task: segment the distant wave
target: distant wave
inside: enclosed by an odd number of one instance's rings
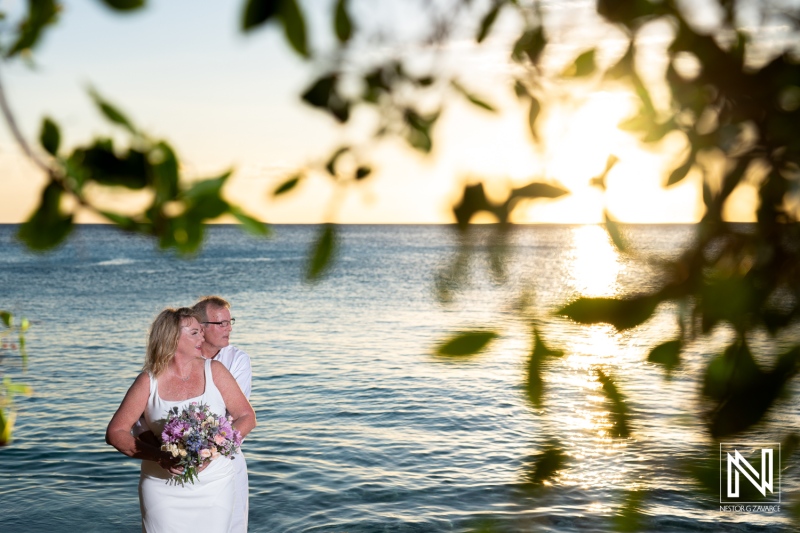
[[[135,262],[135,260],[127,258],[116,258],[111,260],[102,261],[97,263],[98,266],[114,266],[131,264]]]

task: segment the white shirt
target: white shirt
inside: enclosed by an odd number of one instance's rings
[[[232,345],[228,345],[220,350],[213,358],[221,362],[231,373],[236,380],[245,396],[249,400],[251,391],[252,373],[250,357],[242,350]]]

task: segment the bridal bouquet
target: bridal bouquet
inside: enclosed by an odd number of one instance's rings
[[[177,464],[184,467],[183,473],[173,476],[173,480],[183,485],[187,480],[193,484],[198,475],[197,470],[204,462],[222,457],[232,457],[238,450],[242,441],[241,433],[231,426],[232,417],[218,416],[210,411],[207,405],[193,402],[180,412],[178,407],[173,407],[168,413],[167,420],[161,436],[162,440],[161,450],[170,452],[173,456],[181,458]]]

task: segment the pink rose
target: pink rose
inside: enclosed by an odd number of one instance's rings
[[[199,453],[200,458],[204,459],[208,459],[210,456],[211,458],[212,452],[208,449],[201,449]]]

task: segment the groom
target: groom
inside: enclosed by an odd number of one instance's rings
[[[245,352],[229,344],[230,336],[235,319],[231,318],[230,305],[227,301],[217,296],[205,296],[193,306],[193,310],[200,315],[205,339],[202,348],[202,355],[207,359],[214,359],[223,363],[236,380],[245,396],[249,401],[252,377],[250,358]],[[248,524],[249,496],[249,487],[246,463],[243,453],[237,453],[234,459],[234,505],[230,533],[246,532]]]

